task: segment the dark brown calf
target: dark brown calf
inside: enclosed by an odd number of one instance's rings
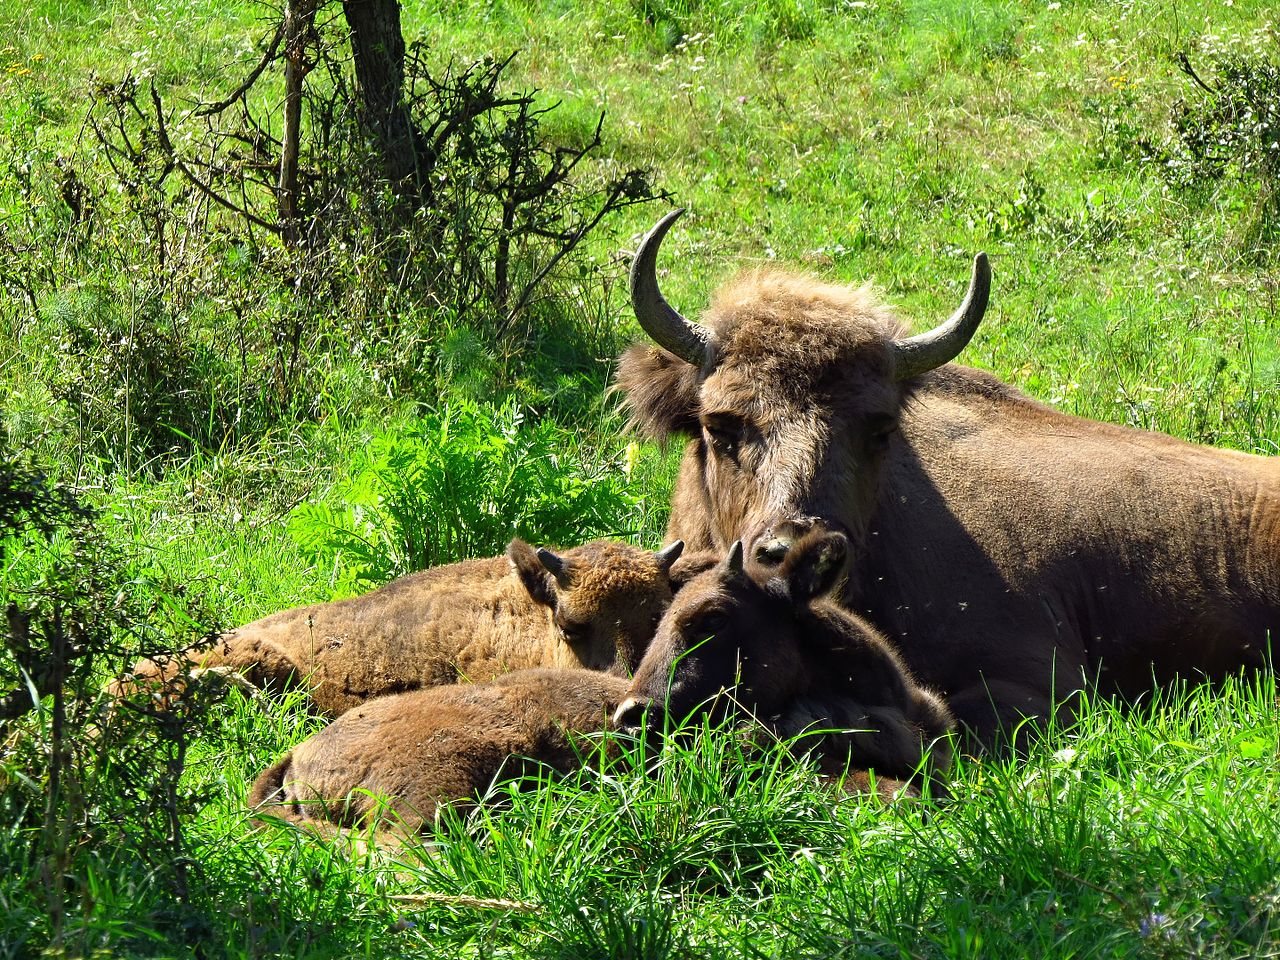
[[[950,766],[953,716],[940,698],[916,684],[899,656],[878,632],[835,602],[847,574],[849,544],[844,534],[812,532],[795,542],[780,567],[744,563],[741,542],[734,544],[724,562],[692,579],[674,598],[613,722],[622,727],[636,724],[646,708],[652,725],[657,704],[677,720],[696,710],[745,708],[756,715],[782,739],[798,738],[797,747],[817,752],[822,769],[841,773],[848,768],[871,768],[881,775],[908,780]]]

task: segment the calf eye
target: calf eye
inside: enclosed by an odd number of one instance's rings
[[[709,613],[700,618],[696,626],[696,630],[703,638],[716,635],[722,632],[727,624],[728,618],[725,613],[717,611]]]
[[[580,623],[561,623],[560,629],[565,641],[572,645],[580,645],[589,639],[589,625]]]

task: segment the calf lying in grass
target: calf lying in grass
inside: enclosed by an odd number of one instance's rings
[[[211,649],[191,654],[188,660],[163,664],[144,660],[112,687],[118,695],[144,684],[162,685],[192,668],[233,670],[255,687],[277,690],[295,682],[307,685],[315,710],[334,717],[374,697],[461,681],[484,681],[514,670],[538,667],[571,667],[625,673],[635,669],[662,613],[672,597],[671,571],[684,546],[680,541],[656,553],[613,541],[595,541],[557,554],[514,539],[503,557],[466,561],[404,576],[373,592],[352,599],[289,609],[226,632]]]
[[[374,700],[355,708],[289,752],[257,778],[247,799],[251,808],[270,816],[317,828],[365,826],[387,797],[393,816],[387,821],[394,833],[430,830],[438,805],[447,801],[468,805],[500,775],[516,780],[541,764],[564,773],[578,768],[591,747],[583,745],[581,734],[602,731],[628,689],[628,680],[605,673],[577,669],[533,669],[510,673],[488,683],[442,686]]]
[[[665,712],[677,720],[694,711],[747,709],[778,736],[816,754],[822,770],[842,776],[846,770],[874,769],[877,774],[909,781],[950,766],[953,717],[942,699],[917,684],[889,642],[863,620],[840,606],[834,598],[847,575],[849,544],[844,534],[816,531],[796,541],[779,567],[744,566],[741,542],[734,545],[725,561],[689,581],[669,607],[613,721],[620,727],[634,726],[646,710],[650,726]]]
[[[701,709],[721,710],[728,701],[717,693],[732,689],[740,703],[752,706],[774,733],[786,737],[822,728],[798,743],[819,753],[822,770],[840,779],[846,790],[892,796],[923,770],[929,745],[933,767],[946,769],[951,716],[937,698],[915,685],[887,644],[864,623],[826,599],[843,574],[848,542],[838,534],[799,542],[775,578],[770,570],[759,583],[743,574],[741,544],[723,561],[689,580],[666,613],[633,681],[583,670],[523,670],[482,685],[439,687],[377,700],[349,712],[266,770],[252,786],[248,803],[261,813],[319,828],[363,824],[384,795],[405,829],[428,829],[441,802],[472,802],[499,775],[519,776],[537,762],[564,773],[581,765],[580,735],[603,731],[610,725],[638,728],[648,706],[651,718],[663,709],[668,675],[673,679],[667,710],[680,716]]]

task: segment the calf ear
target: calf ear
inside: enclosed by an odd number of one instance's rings
[[[783,573],[794,601],[802,601],[814,599],[834,592],[846,577],[849,554],[849,541],[843,533],[832,532],[819,536],[805,539],[793,546],[784,562]]]
[[[540,557],[541,553],[519,538],[515,538],[508,545],[506,553],[517,575],[532,598],[535,602],[551,607],[555,606],[557,594],[554,578]]]
[[[714,551],[696,551],[682,556],[671,565],[668,571],[668,575],[672,591],[676,592],[682,588],[698,575],[715,567],[722,560]]]
[[[700,403],[698,389],[699,369],[664,350],[642,344],[636,344],[627,349],[621,357],[614,387],[624,394],[626,407],[633,425],[656,440],[664,440],[674,433],[697,437],[700,430],[698,415]]]

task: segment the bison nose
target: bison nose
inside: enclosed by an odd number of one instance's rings
[[[767,532],[755,541],[752,547],[752,555],[756,563],[766,566],[776,566],[783,561],[791,543]]]
[[[753,541],[751,551],[752,558],[759,564],[766,566],[776,566],[782,562],[792,544],[810,530],[821,522],[812,518],[784,519],[772,525]]]
[[[617,708],[612,717],[612,727],[617,730],[639,730],[644,724],[646,711],[652,705],[652,701],[646,698],[636,697],[629,697]]]

